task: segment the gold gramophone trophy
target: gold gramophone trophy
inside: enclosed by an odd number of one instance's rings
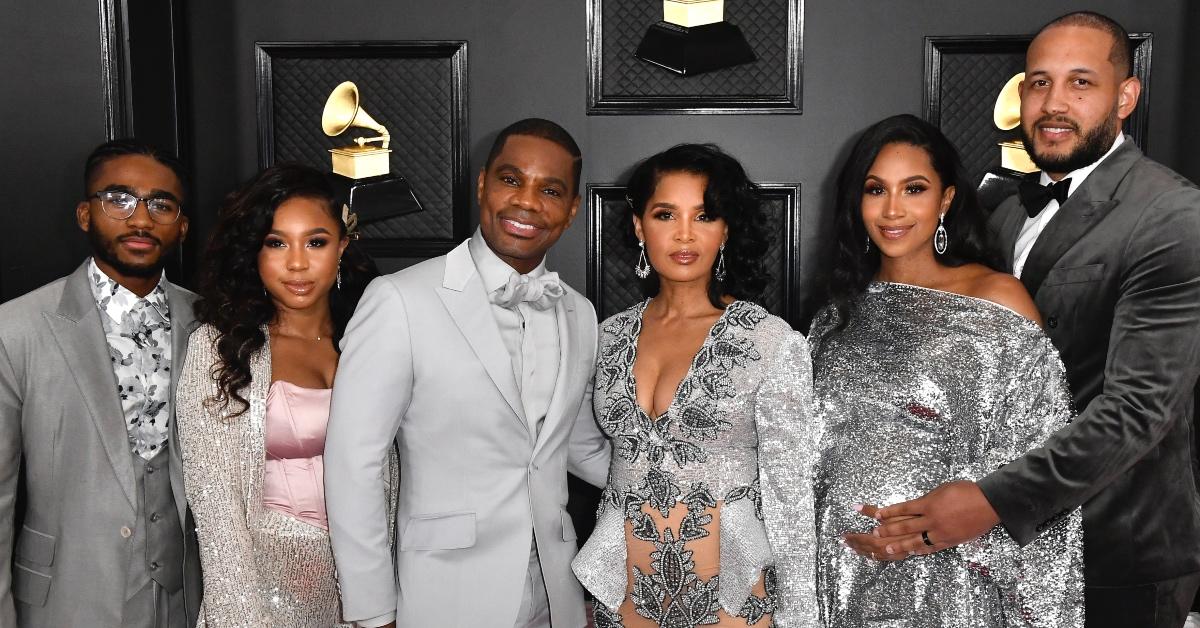
[[[757,57],[739,28],[724,20],[725,0],[663,0],[663,20],[650,26],[635,52],[635,57],[684,76],[690,76],[756,61]]]
[[[359,90],[354,82],[345,81],[336,86],[328,98],[323,110],[321,122],[324,133],[333,138],[353,128],[363,128],[375,131],[378,135],[374,137],[356,137],[353,145],[330,149],[334,184],[343,202],[357,215],[360,224],[424,210],[404,177],[390,174],[391,136],[386,127],[378,122],[361,107]]]
[[[1016,193],[1018,185],[1024,177],[1039,170],[1027,152],[1018,132],[1011,133],[1020,126],[1020,103],[1019,86],[1026,75],[1022,72],[1010,78],[1003,87],[998,95],[993,112],[993,123],[997,129],[1008,133],[1008,138],[997,143],[1000,150],[1000,166],[985,173],[979,185],[978,194],[981,205],[988,211],[995,209],[1004,199]]]

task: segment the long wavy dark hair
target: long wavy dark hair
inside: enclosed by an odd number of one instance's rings
[[[631,246],[638,247],[632,217],[642,217],[660,179],[667,174],[680,172],[706,176],[707,180],[704,196],[705,214],[724,219],[729,230],[724,252],[726,274],[724,280],[717,280],[715,274],[710,276],[708,296],[713,307],[724,309],[723,296],[728,295],[744,300],[757,300],[771,278],[762,262],[768,247],[766,215],[761,206],[758,187],[752,182],[741,164],[714,144],[680,144],[646,159],[635,168],[627,183],[627,205],[629,217],[626,221],[627,239]],[[650,275],[640,282],[645,297],[658,295],[660,287],[659,277],[652,268]]]
[[[1001,267],[999,259],[986,242],[986,217],[977,199],[974,185],[966,172],[956,148],[935,125],[910,114],[901,114],[884,119],[865,130],[857,141],[841,170],[837,182],[836,229],[836,249],[826,288],[828,299],[838,316],[840,329],[855,313],[854,302],[879,271],[881,261],[878,247],[872,246],[864,252],[868,236],[862,215],[862,200],[866,178],[880,151],[889,144],[900,143],[918,147],[926,151],[943,187],[955,186],[955,194],[943,221],[949,237],[947,253],[934,256],[940,264],[952,267],[978,262],[998,271]]]
[[[218,221],[209,241],[200,275],[199,289],[201,297],[196,306],[198,320],[216,329],[216,344],[219,360],[212,370],[219,389],[217,397],[207,401],[227,406],[232,401],[237,405],[230,418],[241,416],[250,405],[240,392],[251,382],[250,360],[268,342],[263,327],[274,321],[277,311],[261,280],[257,260],[278,207],[289,199],[300,197],[320,200],[339,226],[339,235],[345,237],[347,232],[334,191],[324,174],[308,166],[292,163],[283,163],[268,168],[227,196],[219,210]],[[359,299],[370,280],[379,275],[373,261],[351,240],[341,257],[341,287],[330,291],[330,305],[334,326],[334,344],[336,348]]]

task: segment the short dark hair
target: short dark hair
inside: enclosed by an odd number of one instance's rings
[[[1106,15],[1091,11],[1076,11],[1061,16],[1052,20],[1039,29],[1035,36],[1051,28],[1061,26],[1073,26],[1090,28],[1101,31],[1109,35],[1113,41],[1110,51],[1109,60],[1117,71],[1118,76],[1123,79],[1132,76],[1132,53],[1130,48],[1128,31],[1119,23]]]
[[[724,220],[729,231],[724,251],[726,275],[723,281],[710,276],[708,295],[713,306],[723,309],[722,297],[726,294],[745,301],[760,298],[770,278],[763,261],[768,245],[766,215],[762,207],[759,188],[751,181],[742,165],[736,159],[713,144],[680,144],[646,159],[637,165],[626,185],[627,205],[630,218],[625,221],[627,238],[631,246],[636,246],[632,216],[643,216],[661,178],[667,174],[680,172],[705,176],[707,181],[703,196],[705,213]],[[660,287],[658,275],[652,270],[651,274],[640,283],[646,297],[656,296]]]
[[[936,257],[945,266],[955,267],[978,262],[998,271],[1000,263],[994,251],[987,245],[985,231],[986,217],[978,202],[973,181],[963,165],[957,149],[936,125],[911,114],[900,114],[883,119],[865,130],[857,140],[838,176],[835,217],[835,249],[833,265],[825,289],[832,306],[839,314],[840,325],[845,325],[854,314],[854,301],[867,287],[879,270],[881,259],[878,247],[866,245],[868,234],[861,214],[865,180],[884,146],[897,143],[915,146],[925,151],[943,187],[955,186],[955,194],[943,219],[950,243],[947,252]]]
[[[84,196],[88,194],[97,170],[106,162],[115,158],[128,155],[144,155],[152,158],[170,169],[178,177],[185,198],[180,200],[186,200],[189,190],[188,172],[180,160],[170,153],[156,146],[131,138],[124,138],[109,141],[96,147],[89,155],[85,162],[84,175]]]
[[[495,139],[493,143],[485,163],[485,169],[489,169],[502,151],[507,140],[510,136],[519,135],[542,138],[558,145],[568,152],[573,159],[574,192],[578,195],[583,162],[581,150],[571,134],[555,122],[539,118],[526,118],[513,123],[501,130]]]

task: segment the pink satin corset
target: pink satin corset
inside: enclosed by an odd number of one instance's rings
[[[323,484],[323,456],[332,389],[313,389],[300,387],[282,380],[276,380],[270,387],[266,403],[265,437],[266,456],[263,481],[263,503],[265,507],[318,527],[328,530]]]

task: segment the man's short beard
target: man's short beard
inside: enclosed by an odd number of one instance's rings
[[[98,230],[93,228],[87,231],[89,243],[94,257],[107,264],[123,276],[139,278],[152,278],[161,275],[169,255],[174,252],[176,246],[162,249],[160,255],[153,265],[132,265],[120,260],[116,250],[118,239],[104,240]]]
[[[1038,155],[1035,145],[1024,124],[1019,126],[1023,143],[1034,164],[1045,172],[1059,174],[1068,173],[1090,165],[1098,161],[1108,152],[1120,131],[1120,120],[1113,111],[1106,121],[1086,132],[1075,149],[1063,156]]]

